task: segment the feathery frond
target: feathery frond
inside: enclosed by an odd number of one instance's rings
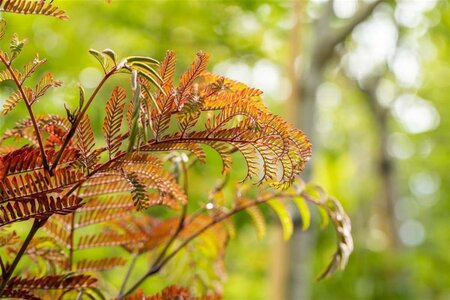
[[[75,275],[70,273],[65,275],[48,275],[40,277],[32,278],[24,278],[16,276],[11,279],[8,284],[8,288],[17,289],[32,289],[30,290],[39,289],[49,290],[52,289],[61,289],[68,290],[82,288],[86,288],[95,287],[98,280],[90,275]]]
[[[6,176],[38,170],[43,168],[42,157],[40,156],[40,152],[38,148],[31,146],[25,146],[14,151],[12,151],[5,155],[0,157],[0,179],[4,179]],[[75,149],[71,148],[67,148],[64,152],[61,159],[61,165],[70,164],[76,162],[79,156],[79,152]],[[55,150],[50,149],[45,151],[47,159],[51,161],[56,154]]]
[[[63,168],[61,169],[57,169],[52,176],[43,170],[38,170],[28,173],[9,176],[0,182],[0,203],[11,201],[26,200],[35,197],[45,196],[53,192],[56,193],[60,192],[78,182],[82,175],[82,174],[77,171],[70,168]]]
[[[85,115],[77,128],[76,133],[76,141],[75,145],[80,151],[81,157],[81,161],[84,167],[88,172],[91,170],[97,159],[96,155],[92,153],[94,146],[95,146],[94,135],[89,117]]]
[[[124,266],[127,262],[127,260],[121,257],[107,257],[109,258],[104,258],[96,260],[84,259],[78,262],[76,268],[77,272],[86,272],[99,271],[108,270],[117,267]]]
[[[30,14],[52,16],[62,20],[68,19],[68,17],[63,10],[56,6],[51,3],[53,1],[47,2],[40,0],[0,0],[0,11],[12,13],[23,14]]]
[[[104,120],[103,126],[103,130],[110,158],[114,156],[118,150],[122,141],[120,138],[119,133],[121,127],[126,96],[126,93],[124,89],[120,87],[116,87],[113,91],[111,96],[106,105],[106,116]]]
[[[82,205],[81,203],[82,199],[75,196],[64,197],[62,198],[58,196],[43,196],[43,197],[31,199],[29,201],[19,202],[9,202],[0,206],[0,227],[13,222],[24,221],[33,218],[41,219],[46,218],[54,214],[67,214],[72,212]]]

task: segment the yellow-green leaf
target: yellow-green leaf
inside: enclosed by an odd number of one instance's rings
[[[263,239],[265,237],[266,233],[266,223],[264,217],[259,208],[255,206],[252,206],[248,208],[247,207],[246,211],[251,217],[254,225],[257,231],[257,236],[259,239]]]
[[[227,232],[230,239],[235,239],[236,235],[236,229],[234,223],[231,218],[228,218],[222,221],[225,228]]]
[[[326,210],[322,207],[317,207],[320,215],[321,217],[321,221],[320,226],[322,229],[328,226],[329,222],[329,216]]]
[[[266,203],[274,210],[278,217],[282,225],[283,231],[283,237],[285,240],[289,240],[292,235],[293,231],[293,223],[290,215],[287,209],[280,201],[276,200],[271,200]]]
[[[310,224],[310,218],[311,220],[310,212],[309,208],[304,198],[300,196],[296,196],[298,197],[294,197],[293,200],[297,207],[299,211],[301,217],[302,223],[302,230],[306,230],[309,228]]]

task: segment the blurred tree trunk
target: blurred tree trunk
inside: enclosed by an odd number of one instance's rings
[[[391,248],[398,248],[400,245],[395,214],[395,177],[394,162],[390,157],[388,151],[388,138],[390,132],[388,128],[388,109],[382,106],[377,99],[376,91],[378,87],[381,76],[379,76],[359,87],[367,98],[377,130],[378,140],[378,145],[376,161],[376,170],[380,188],[378,192],[378,197],[375,208],[375,214],[378,216],[380,229],[386,234],[387,240],[387,246]]]
[[[290,120],[308,135],[313,145],[313,150],[317,151],[319,147],[316,141],[315,122],[317,90],[322,82],[325,70],[334,57],[334,50],[337,45],[345,40],[352,32],[355,27],[369,17],[381,0],[376,1],[364,6],[343,26],[337,29],[330,27],[331,22],[334,17],[333,10],[333,0],[327,3],[318,19],[313,22],[311,30],[312,43],[309,49],[301,48],[301,75],[299,79],[296,61],[300,54],[300,45],[305,44],[309,46],[310,42],[302,43],[300,35],[300,18],[305,16],[302,12],[306,1],[294,0],[293,5],[294,25],[291,38],[291,43],[290,78],[293,91],[288,106],[289,111],[297,111],[296,118]],[[296,210],[292,210],[297,227],[288,245],[289,249],[279,250],[280,254],[288,255],[287,279],[283,291],[280,291],[275,299],[279,297],[286,299],[306,300],[311,298],[312,266],[312,250],[316,245],[317,230],[311,229],[306,232],[301,232],[300,228],[301,220]],[[311,179],[311,171],[314,158],[308,165],[302,176],[307,181]],[[282,243],[280,236],[278,243]]]

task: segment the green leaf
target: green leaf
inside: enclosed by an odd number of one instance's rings
[[[107,73],[108,65],[106,58],[104,54],[96,50],[90,48],[89,53],[92,55],[99,61],[105,73]]]
[[[324,208],[320,207],[317,207],[320,215],[321,217],[320,228],[322,229],[328,226],[329,222],[329,216],[327,212]]]
[[[267,231],[266,228],[266,223],[264,217],[259,208],[255,206],[252,206],[245,209],[245,211],[249,214],[256,229],[258,239],[264,239],[265,236]]]
[[[23,47],[27,41],[26,39],[20,40],[19,39],[17,34],[15,32],[12,37],[10,45],[11,55],[11,60],[12,60],[17,57],[20,53],[22,51]]]
[[[81,111],[83,107],[84,103],[85,95],[85,91],[82,85],[80,83],[79,86],[79,110]]]
[[[165,92],[158,82],[151,76],[143,72],[139,72],[139,76],[140,75],[144,77],[148,80],[154,85],[155,85],[162,94],[165,95]]]
[[[104,54],[108,56],[114,64],[115,65],[117,65],[117,56],[115,52],[113,50],[109,49],[105,49],[101,52]]]
[[[236,228],[234,224],[234,223],[231,218],[228,218],[222,221],[222,222],[225,228],[226,229],[230,239],[232,240],[235,239],[236,235]]]
[[[289,240],[292,235],[293,231],[293,223],[290,215],[286,207],[278,200],[271,200],[266,203],[274,210],[278,217],[282,225],[283,229],[283,237],[285,240]]]
[[[148,65],[140,62],[136,62],[136,63],[131,64],[131,68],[137,70],[150,76],[155,77],[160,81],[162,82],[163,80],[158,72],[154,69]]]
[[[131,117],[131,127],[129,141],[129,145],[127,150],[129,153],[132,152],[133,148],[134,147],[136,142],[136,138],[138,134],[138,124],[140,104],[140,84],[138,79],[137,78],[137,71],[133,71],[132,74],[132,80],[133,102],[133,111]]]
[[[129,56],[131,57],[127,57],[126,59],[128,63],[133,64],[137,62],[146,63],[157,65],[159,65],[159,61],[153,58],[141,56]]]
[[[300,196],[298,196],[293,198],[293,201],[296,205],[299,211],[301,217],[302,223],[302,230],[306,230],[309,228],[310,224],[310,218],[311,220],[310,212],[309,208],[304,198]]]

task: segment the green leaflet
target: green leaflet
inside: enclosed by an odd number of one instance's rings
[[[105,49],[101,52],[104,54],[108,56],[114,64],[115,65],[117,65],[117,56],[115,52],[113,50],[109,49]]]
[[[145,78],[151,82],[161,93],[165,95],[165,92],[159,83],[151,76],[147,73],[142,71],[142,69],[136,68],[136,71],[139,71],[139,75],[143,76]]]
[[[96,50],[90,48],[89,53],[92,55],[99,61],[103,69],[105,74],[107,73],[108,63],[106,58],[104,54]]]
[[[128,153],[131,153],[136,143],[136,138],[138,134],[138,124],[140,104],[140,84],[138,80],[137,79],[137,71],[133,71],[132,74],[132,79],[133,101],[133,111],[131,117],[131,127],[129,141],[128,150],[127,148]]]
[[[255,206],[252,206],[245,209],[245,211],[249,214],[256,229],[258,239],[263,239],[266,235],[267,230],[266,229],[266,223],[264,217],[259,208]]]
[[[230,218],[228,218],[222,221],[222,222],[227,232],[229,237],[231,240],[235,239],[236,235],[236,228],[232,219]]]
[[[19,39],[17,34],[15,32],[12,37],[10,45],[11,55],[11,61],[17,57],[20,53],[22,51],[23,47],[27,41],[26,39],[20,40]]]
[[[288,211],[284,205],[278,200],[271,200],[266,203],[274,210],[278,217],[282,225],[283,229],[283,237],[285,240],[289,240],[292,235],[293,231],[293,223]]]
[[[317,206],[318,210],[321,217],[320,228],[322,229],[328,226],[329,222],[329,216],[326,210],[322,207]]]
[[[299,211],[301,217],[302,223],[302,230],[306,230],[308,229],[310,225],[310,221],[311,217],[309,208],[304,198],[300,196],[296,196],[298,197],[293,197],[293,201],[296,205]]]
[[[137,62],[146,63],[152,64],[159,65],[159,61],[155,59],[149,57],[141,56],[130,56],[126,58],[127,62],[132,64]]]

